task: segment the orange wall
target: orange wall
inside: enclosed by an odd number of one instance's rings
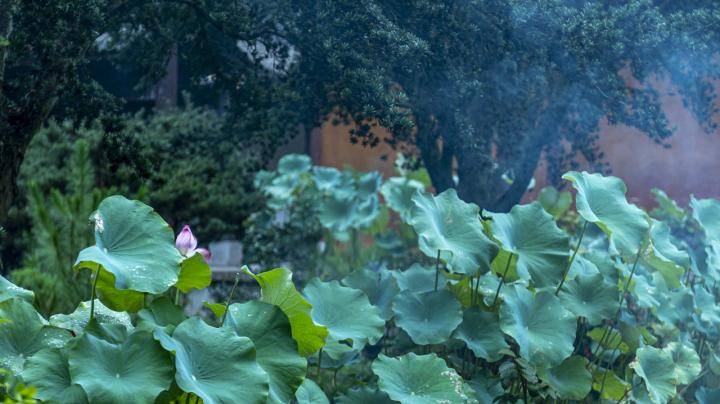
[[[605,122],[601,123],[600,147],[605,154],[605,160],[609,165],[613,174],[623,179],[628,186],[630,200],[648,207],[655,205],[650,190],[654,187],[661,188],[682,205],[686,205],[691,193],[698,197],[720,197],[720,133],[706,134],[689,110],[683,106],[681,98],[667,90],[667,86],[655,83],[656,88],[661,88],[663,108],[671,122],[676,128],[676,133],[666,142],[672,147],[666,148],[655,143],[641,132],[623,125],[610,126]],[[394,175],[393,162],[395,154],[387,144],[381,143],[377,148],[367,148],[358,144],[354,145],[349,142],[348,126],[327,123],[313,131],[310,150],[316,164],[326,165],[341,168],[346,164],[360,170],[380,170],[385,176]],[[528,193],[524,199],[530,201],[546,182],[546,162],[541,162],[536,171],[537,186],[534,191]]]

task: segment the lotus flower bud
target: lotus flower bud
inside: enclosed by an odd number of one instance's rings
[[[194,251],[197,253],[201,254],[204,258],[207,263],[211,263],[210,262],[212,256],[211,252],[207,249],[203,248],[198,248]]]
[[[185,225],[182,230],[178,235],[176,239],[175,245],[182,255],[187,257],[190,253],[194,252],[197,246],[197,240],[194,236],[189,226]]]

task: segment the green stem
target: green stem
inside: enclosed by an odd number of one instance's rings
[[[438,251],[436,261],[436,270],[435,279],[434,290],[437,291],[438,289],[439,276],[440,258],[440,256],[441,252],[439,248]]]
[[[228,314],[229,308],[229,306],[239,282],[240,277],[239,274],[236,274],[235,280],[232,288],[228,297],[226,301],[225,307],[225,311],[224,311],[221,323],[223,327]]]
[[[175,290],[175,293],[174,302],[176,306],[179,305],[180,299],[180,291],[177,287]]]
[[[95,299],[96,291],[96,287],[99,277],[100,268],[99,265],[95,273],[95,278],[93,281],[91,291],[91,302],[90,315],[89,320],[92,321],[94,317]]]
[[[601,388],[599,392],[600,397],[602,397],[602,393],[603,393],[607,375],[612,365],[613,358],[622,342],[622,338],[618,342],[618,343],[611,353],[610,358],[611,361],[603,374],[603,380],[602,378]]]
[[[600,346],[605,340],[608,336],[612,334],[612,324],[618,321],[622,306],[625,300],[625,296],[629,287],[629,285],[635,273],[640,256],[644,252],[645,248],[639,248],[635,259],[632,268],[630,275],[627,280],[623,288],[621,295],[621,299],[615,314],[613,322],[609,324],[602,336],[595,351],[597,352]],[[592,354],[595,355],[595,353]]]
[[[503,284],[508,272],[513,257],[513,253],[510,253],[502,276],[501,277],[491,306],[495,306],[496,302],[498,298],[501,287]]]
[[[321,369],[321,365],[323,350],[324,349],[320,348],[318,356],[318,361],[316,373],[316,380],[319,385],[320,383]]]
[[[572,264],[575,258],[580,247],[586,230],[589,222],[585,221],[580,234],[579,239],[571,257],[571,258],[564,271],[560,282],[555,291],[555,295],[557,296],[563,285],[570,270]]]

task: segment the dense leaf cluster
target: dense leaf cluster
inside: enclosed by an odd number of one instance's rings
[[[426,258],[404,270],[351,263],[349,273],[323,272],[299,290],[289,269],[279,268],[260,272],[243,269],[260,287],[261,298],[241,303],[209,304],[217,322],[195,316],[187,318],[176,302],[184,292],[209,286],[209,269],[200,255],[183,256],[164,220],[147,205],[115,195],[104,200],[92,216],[96,244],[81,251],[74,269],[92,273],[93,298],[68,315],[39,316],[32,305],[33,293],[0,278],[0,365],[10,371],[18,391],[35,392],[39,400],[67,402],[170,402],[198,397],[205,402],[328,402],[328,394],[339,402],[459,403],[504,401],[604,400],[664,403],[674,399],[713,402],[719,393],[717,280],[720,276],[720,202],[712,199],[691,200],[692,216],[666,199],[663,204],[702,230],[699,247],[672,236],[677,230],[626,201],[624,183],[618,178],[573,171],[564,176],[576,190],[575,204],[579,220],[570,236],[548,211],[561,215],[569,206],[558,208],[557,198],[516,206],[508,213],[480,212],[477,206],[459,199],[453,189],[434,196],[415,187],[413,192],[391,188],[408,186],[410,178],[364,181],[375,174],[357,174],[312,166],[304,156],[288,156],[280,162],[278,172],[259,175],[274,207],[288,206],[296,194],[286,192],[289,185],[303,182],[331,192],[317,194],[322,225],[338,243],[350,243],[352,229],[365,227],[367,203],[393,209],[392,221],[408,221]],[[323,377],[332,368],[332,383]]]

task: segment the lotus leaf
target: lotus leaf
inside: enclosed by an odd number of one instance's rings
[[[577,316],[585,317],[590,325],[595,325],[600,323],[604,319],[610,319],[616,311],[619,299],[618,288],[605,282],[601,274],[598,273],[594,275],[588,275],[580,274],[565,283],[558,296],[562,302],[565,308]]]
[[[394,400],[404,404],[426,404],[442,402],[455,403],[466,403],[474,401],[472,389],[468,387],[454,369],[448,368],[444,361],[434,354],[420,355],[410,353],[397,358],[392,358],[381,354],[372,364],[372,370],[378,377],[378,387]]]
[[[24,300],[16,298],[0,302],[0,318],[8,321],[0,323],[0,368],[5,368],[17,374],[21,372],[27,358],[44,348],[61,348],[71,339],[71,333],[66,330],[49,325],[35,310],[31,304]]]
[[[553,286],[559,283],[568,261],[568,236],[558,228],[552,216],[545,211],[538,202],[527,205],[515,205],[509,213],[504,214],[485,212],[491,219],[489,226],[494,237],[499,240],[503,249],[514,255],[517,273],[522,279],[531,280],[538,287]]]
[[[50,317],[49,322],[51,325],[73,331],[76,335],[80,335],[86,327],[90,316],[91,302],[87,301],[79,304],[75,311],[69,314],[56,314]],[[126,313],[113,311],[104,306],[100,301],[96,299],[94,310],[94,319],[101,324],[116,324],[125,327],[129,332],[134,329],[130,316]]]
[[[576,206],[578,213],[586,220],[597,225],[607,234],[615,251],[624,256],[635,255],[645,242],[649,228],[647,215],[636,206],[627,202],[625,195],[627,189],[623,181],[615,177],[605,177],[599,174],[581,173],[572,171],[563,175],[563,178],[571,182],[573,186],[577,191]]]
[[[368,268],[364,268],[352,272],[341,281],[346,286],[361,290],[366,294],[371,304],[379,309],[381,318],[386,321],[393,317],[392,306],[392,302],[394,298],[400,291],[397,283],[393,275],[395,273],[383,268],[376,270],[372,270]]]
[[[2,276],[0,274],[0,302],[14,298],[18,298],[26,300],[29,303],[33,303],[34,297],[34,293],[31,291],[22,288],[14,284]]]
[[[390,208],[399,214],[400,218],[404,221],[409,221],[411,216],[411,212],[414,205],[412,199],[414,195],[424,190],[424,185],[418,181],[413,180],[402,177],[391,177],[381,186],[381,192],[385,200]]]
[[[667,351],[649,346],[637,350],[635,359],[630,365],[634,370],[637,375],[641,377],[652,401],[656,403],[665,403],[676,394],[676,386],[678,382],[675,372],[675,367],[671,353]]]
[[[663,350],[670,354],[675,364],[675,377],[677,380],[678,384],[686,385],[692,383],[699,375],[701,371],[701,363],[698,355],[693,348],[679,342],[670,342]]]
[[[290,402],[298,388],[304,380],[307,367],[307,360],[298,354],[296,342],[292,339],[290,323],[287,317],[277,306],[258,301],[251,301],[243,304],[233,304],[229,306],[228,319],[227,325],[232,327],[238,335],[250,338],[255,345],[257,363],[268,373],[270,386],[269,394],[270,402],[279,403]]]
[[[591,389],[592,385],[592,374],[586,369],[587,361],[584,357],[578,356],[570,356],[559,365],[549,369],[538,368],[540,378],[544,381],[557,392],[559,398],[573,400],[581,400],[587,396]]]
[[[697,221],[703,230],[707,239],[720,241],[720,202],[714,199],[696,199],[691,196],[690,204],[692,211],[693,218]]]
[[[302,384],[296,392],[295,397],[298,403],[299,404],[329,404],[327,397],[323,391],[313,380],[306,378]]]
[[[440,290],[417,293],[406,291],[400,293],[395,299],[393,306],[396,324],[408,334],[414,343],[421,345],[442,343],[449,338],[452,333],[462,321],[462,312],[460,303],[448,290]]]
[[[256,351],[252,341],[248,337],[239,337],[231,327],[214,328],[206,324],[197,316],[186,320],[175,328],[171,338],[165,335],[161,338],[161,345],[167,350],[175,353],[175,379],[178,385],[183,391],[195,394],[207,404],[214,404],[234,402],[241,396],[244,403],[266,403],[269,395],[269,377],[256,360]]]
[[[563,307],[559,300],[551,291],[545,290],[534,293],[519,285],[512,285],[506,289],[503,303],[500,309],[500,328],[518,343],[521,356],[537,367],[553,367],[558,365],[566,358],[572,354],[576,325],[576,321],[573,315]]]
[[[68,355],[69,370],[72,382],[81,386],[86,392],[90,402],[113,403],[144,402],[153,402],[160,393],[170,387],[172,380],[172,362],[169,354],[163,350],[149,332],[139,331],[131,334],[122,342],[110,342],[87,333],[83,334],[70,349]]]
[[[384,332],[385,321],[380,317],[380,310],[376,307],[371,305],[366,295],[361,290],[341,286],[338,281],[323,282],[314,277],[305,288],[303,292],[312,306],[311,315],[314,322],[324,326],[328,329],[330,338],[336,341],[351,340],[354,349],[361,349],[367,344],[375,344],[382,336]]]
[[[173,231],[167,224],[152,208],[138,201],[132,201],[120,196],[112,196],[103,200],[91,218],[94,222],[96,244],[81,251],[75,263],[75,269],[87,268],[93,271],[107,272],[114,276],[114,288],[122,292],[126,290],[156,294],[162,293],[177,282],[180,270],[181,255],[174,245]],[[101,299],[110,308],[117,309],[112,303],[107,301],[101,292]]]
[[[212,281],[212,276],[211,269],[201,254],[195,253],[194,255],[182,261],[178,281],[174,286],[184,293],[188,293],[193,289],[201,290],[209,286]]]
[[[65,350],[54,348],[47,348],[38,352],[27,360],[22,376],[25,381],[37,389],[37,398],[45,401],[63,403],[76,403],[80,404],[88,402],[86,394],[82,387],[71,380],[68,361],[68,356]]]
[[[406,271],[392,271],[392,274],[396,280],[400,291],[425,292],[434,290],[436,272],[434,268],[427,267],[414,262]],[[445,287],[445,277],[442,271],[438,275],[438,288],[441,289]]]
[[[296,289],[292,281],[292,272],[283,268],[278,268],[255,275],[247,269],[246,272],[258,282],[262,291],[261,300],[267,303],[274,304],[280,308],[286,315],[290,322],[293,337],[298,345],[298,350],[301,355],[306,357],[311,355],[322,347],[328,334],[327,328],[314,323],[311,314],[312,305],[306,301]]]
[[[472,350],[475,356],[494,362],[502,358],[504,350],[509,350],[509,346],[506,342],[500,329],[499,320],[496,314],[483,311],[476,307],[473,307],[464,311],[462,322],[453,333],[453,337],[461,340],[466,343],[468,348]]]
[[[418,193],[412,198],[414,205],[411,211],[410,223],[418,234],[418,242],[420,250],[431,258],[436,258],[439,251],[441,260],[446,262],[451,271],[475,276],[489,271],[491,262],[498,253],[498,248],[485,234],[479,216],[479,209],[476,204],[466,203],[459,199],[454,189],[449,189],[436,196],[425,193]]]

